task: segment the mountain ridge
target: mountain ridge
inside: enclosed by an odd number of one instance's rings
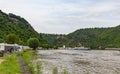
[[[19,40],[18,44],[27,45],[27,40],[32,37],[35,37],[39,39],[40,43],[40,45],[41,45],[45,46],[44,45],[52,46],[63,47],[61,46],[66,45],[68,47],[75,47],[82,46],[89,47],[95,49],[93,48],[97,48],[97,49],[101,47],[101,48],[114,47],[119,48],[120,46],[120,25],[116,26],[117,27],[100,28],[91,28],[79,29],[73,32],[66,35],[62,34],[49,34],[39,33],[36,31],[34,29],[29,23],[28,21],[27,21],[23,18],[12,13],[7,14],[3,12],[0,9],[0,43],[5,42],[6,42],[6,37],[7,35],[12,33],[16,34],[19,38]]]
[[[93,49],[99,49],[97,48],[102,49],[109,47],[113,47],[118,48],[120,47],[120,25],[119,25],[115,27],[101,28],[91,28],[79,29],[73,32],[66,35],[58,35],[54,36],[55,37],[51,39],[55,41],[52,41],[51,44],[53,44],[57,46],[61,46],[66,45],[68,47],[78,47],[82,46],[89,47]],[[46,40],[50,43],[49,37],[50,39],[52,36],[50,37],[48,36],[50,36],[49,34],[46,38]],[[64,36],[59,38],[58,37],[58,36]],[[52,35],[54,35],[53,33]]]
[[[17,35],[19,38],[19,40],[20,44],[25,45],[27,45],[27,40],[32,37],[36,37],[37,38],[41,41],[43,40],[41,36],[40,36],[38,32],[37,34],[37,30],[36,32],[33,27],[30,25],[28,21],[27,21],[23,18],[12,13],[7,14],[3,12],[0,10],[0,43],[5,42],[6,42],[6,37],[7,35],[12,33]]]

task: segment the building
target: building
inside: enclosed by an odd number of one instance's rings
[[[0,43],[0,51],[6,51],[13,52],[18,50],[19,48],[20,50],[20,46],[16,44],[12,44]]]

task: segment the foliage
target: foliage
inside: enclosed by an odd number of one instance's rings
[[[0,64],[0,74],[23,74],[19,64],[19,62],[16,54],[12,54],[8,56],[4,56],[2,59],[4,60],[2,64]],[[1,58],[0,57],[0,59],[1,59]]]
[[[45,40],[43,40],[42,36],[38,34],[28,22],[23,18],[19,16],[17,16],[11,13],[7,14],[1,11],[0,12],[0,42],[3,43],[1,42],[6,42],[6,38],[8,34],[13,34],[17,35],[19,39],[18,44],[25,45],[27,45],[27,40],[32,37],[35,37],[39,39],[40,42],[41,40],[41,44],[45,42]]]
[[[42,74],[41,69],[41,62],[33,61],[35,60],[39,57],[36,55],[36,51],[35,50],[31,50],[27,49],[29,50],[24,50],[22,53],[22,58],[25,63],[28,67],[32,74],[36,74],[35,68],[36,70],[37,68],[37,74]]]
[[[71,45],[77,46],[80,42],[83,46],[89,47],[93,49],[97,49],[95,48],[99,49],[97,48],[103,49],[107,47],[118,47],[116,48],[120,47],[120,37],[119,39],[120,35],[119,33],[120,31],[120,26],[116,26],[118,27],[104,28],[95,28],[81,29],[74,32],[68,35],[67,36],[68,40],[69,39],[68,43]]]
[[[61,74],[69,74],[67,70],[64,69],[63,73]]]
[[[65,35],[59,34],[61,35],[57,34],[45,34],[41,33],[43,39],[47,41],[48,42],[47,45],[49,45],[44,47],[52,48],[56,48],[55,49],[59,47],[57,46],[61,46],[65,45],[65,44],[67,41],[66,42],[67,38],[66,40]],[[45,45],[46,45],[46,44],[45,43]]]
[[[57,36],[61,36],[62,35],[59,35],[57,35],[54,37],[50,35],[45,35],[48,36],[43,38],[46,38],[47,42],[49,39],[49,38],[55,41],[53,42],[49,41],[50,42],[56,46],[59,46],[57,47],[64,45],[68,46],[69,47],[78,47],[82,46],[89,47],[92,49],[99,49],[97,48],[102,49],[109,47],[116,48],[114,47],[119,48],[120,48],[120,26],[115,26],[117,27],[102,28],[89,28],[76,30],[76,31],[71,33],[67,35],[63,35],[60,37]]]
[[[52,45],[50,46],[54,45],[55,39],[56,39],[58,35],[54,34],[46,34],[40,33],[40,34],[44,40],[45,39],[48,43],[48,44]]]
[[[28,41],[28,46],[34,49],[36,49],[39,45],[39,40],[36,38],[30,38]]]
[[[51,74],[58,74],[58,68],[56,67],[53,68],[53,73]]]
[[[31,55],[33,51],[23,51],[22,56],[22,58],[25,63],[28,67],[32,74],[33,73],[34,74],[35,72],[34,73],[34,68],[32,64],[30,64],[33,59],[34,59]]]
[[[61,46],[65,45],[69,47],[73,47],[80,46],[90,47],[94,49],[98,49],[100,47],[103,49],[107,47],[114,47],[119,48],[120,46],[120,25],[115,27],[107,28],[89,28],[76,30],[76,31],[71,33],[67,35],[48,34],[37,33],[29,23],[23,18],[19,16],[17,16],[11,13],[9,14],[3,13],[5,12],[0,11],[0,43],[5,42],[6,42],[6,36],[9,34],[14,34],[18,36],[19,37],[19,41],[18,44],[25,45],[27,45],[27,41],[29,38],[33,38],[33,37],[37,38],[40,42],[40,43],[39,47],[40,46],[44,48],[63,47]]]
[[[8,36],[7,34],[6,41],[8,44],[14,44],[18,42],[19,38],[18,39],[17,35],[13,34],[9,34]]]
[[[42,68],[42,66],[41,62],[37,62],[36,64],[37,68],[36,66],[37,72],[37,74],[42,74],[42,70],[41,72]]]

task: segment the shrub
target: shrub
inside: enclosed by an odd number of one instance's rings
[[[36,38],[30,38],[28,41],[28,46],[34,49],[35,50],[39,45],[39,40]]]

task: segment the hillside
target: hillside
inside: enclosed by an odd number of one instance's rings
[[[5,42],[6,42],[6,37],[7,35],[12,33],[16,34],[19,38],[19,43],[18,41],[19,44],[26,45],[27,40],[31,37],[37,37],[41,42],[42,38],[33,28],[25,19],[19,16],[17,16],[11,13],[7,14],[3,12],[0,10],[0,43]]]
[[[81,29],[69,34],[66,36],[68,40],[68,42],[66,43],[70,44],[67,46],[84,46],[94,48],[99,48],[114,47],[120,47],[120,26],[116,26],[118,27],[104,28],[95,28]]]
[[[48,34],[40,33],[40,34],[44,40],[46,40],[50,47],[57,47],[55,46],[60,47],[62,46],[67,42],[65,36],[67,35],[57,34]]]
[[[55,41],[57,37],[57,35],[55,34],[48,34],[40,33],[40,34],[44,40],[45,39],[50,45],[54,45]]]
[[[70,47],[83,46],[93,48],[93,49],[98,48],[103,49],[101,48],[112,47],[118,47],[116,48],[120,47],[120,26],[116,26],[118,27],[103,28],[89,28],[76,30],[76,31],[71,33],[67,35],[61,35],[63,37],[57,37],[60,36],[60,35],[45,35],[43,36],[45,40],[46,39],[49,43],[56,45],[57,46],[67,45],[66,46]]]
[[[42,46],[46,46],[47,45],[49,47],[57,46],[61,46],[65,45],[69,47],[82,46],[94,48],[99,48],[99,47],[103,48],[110,47],[120,47],[120,26],[113,27],[109,28],[89,28],[76,30],[76,31],[71,33],[67,35],[48,34],[46,34],[40,33],[40,34],[36,32],[32,26],[23,18],[19,16],[17,16],[11,13],[7,14],[3,12],[0,9],[0,43],[5,42],[6,42],[6,37],[7,35],[12,33],[16,34],[19,38],[19,40],[18,44],[26,45],[27,44],[27,40],[31,37],[35,37],[38,38],[41,43],[40,45]]]

